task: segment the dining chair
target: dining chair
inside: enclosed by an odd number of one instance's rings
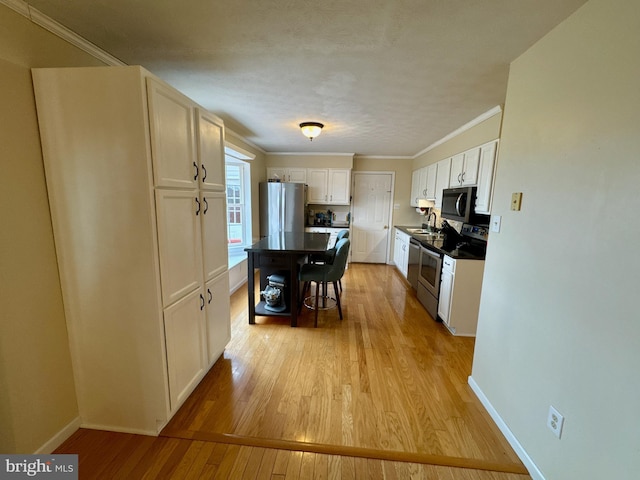
[[[343,229],[338,232],[336,240],[335,246],[329,249],[325,252],[313,254],[309,257],[309,263],[320,264],[329,264],[333,263],[336,252],[336,247],[339,241],[344,238],[349,238],[349,229]],[[341,280],[339,280],[338,285],[342,292],[342,287]],[[323,286],[324,291],[326,291],[326,285]]]
[[[300,312],[305,294],[310,288],[311,281],[316,283],[314,310],[315,314],[314,327],[317,327],[320,296],[319,293],[322,286],[332,282],[336,298],[336,304],[339,314],[339,318],[343,320],[338,283],[344,274],[346,266],[350,242],[349,238],[343,238],[337,242],[335,249],[336,251],[332,263],[314,264],[308,263],[301,266],[299,276],[299,281],[304,282],[302,290],[301,299],[299,303],[299,310]]]

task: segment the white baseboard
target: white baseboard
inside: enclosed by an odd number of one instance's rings
[[[80,417],[77,417],[64,427],[50,439],[38,449],[33,453],[38,455],[43,454],[50,454],[80,428],[81,422]]]
[[[543,475],[501,417],[475,381],[472,376],[468,376],[468,383],[477,397],[485,408],[506,439],[525,466],[533,480],[545,480]]]

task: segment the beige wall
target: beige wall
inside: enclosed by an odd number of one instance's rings
[[[33,24],[29,20],[0,4],[0,144],[2,148],[0,160],[0,306],[2,319],[0,325],[0,453],[32,453],[41,447],[64,427],[77,418],[78,412],[50,217],[30,70],[31,67],[101,65],[99,61]]]
[[[502,216],[501,233],[490,235],[472,377],[546,479],[627,480],[640,478],[640,376],[640,324],[637,305],[640,282],[640,224],[635,217],[640,210],[640,8],[637,0],[591,0],[511,65],[492,213]],[[549,404],[566,417],[560,441],[545,426]],[[512,192],[523,192],[521,212],[508,209]]]
[[[438,145],[419,155],[414,159],[412,167],[414,170],[426,165],[434,163],[488,142],[500,138],[500,133],[502,118],[502,112],[500,112],[469,128],[462,131],[454,137]]]
[[[353,168],[353,154],[287,154],[267,153],[265,163],[266,167],[295,167],[318,168]]]

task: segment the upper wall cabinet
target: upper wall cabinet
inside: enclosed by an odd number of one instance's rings
[[[476,147],[466,152],[454,156],[451,160],[451,168],[449,180],[449,186],[452,188],[459,186],[463,186],[476,185],[478,172],[480,153],[480,148]]]
[[[194,131],[194,103],[187,97],[165,85],[149,77],[147,87],[149,99],[149,116],[154,178],[155,187],[198,188],[200,175]]]
[[[211,113],[196,107],[196,112],[198,139],[198,160],[200,171],[199,176],[200,186],[202,189],[224,191],[225,187],[224,137],[224,126],[222,120]]]
[[[435,200],[436,196],[436,188],[437,168],[437,164],[432,164],[413,171],[412,177],[411,198],[410,206],[418,207],[419,199]]]
[[[342,205],[348,205],[350,202],[350,193],[351,173],[351,169],[334,169],[308,168],[306,178],[308,187],[307,196],[307,202],[311,204]]]
[[[449,183],[451,164],[451,159],[447,158],[440,161],[436,163],[437,173],[436,177],[435,198],[435,207],[439,209],[442,205],[442,194],[443,190],[449,187]]]
[[[480,147],[480,162],[477,182],[476,205],[476,213],[483,214],[490,214],[492,199],[492,195],[493,177],[498,140],[496,140]]]

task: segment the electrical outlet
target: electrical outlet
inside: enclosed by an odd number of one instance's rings
[[[500,232],[501,220],[501,216],[497,215],[493,215],[491,218],[491,231],[494,232],[498,233]]]
[[[561,438],[562,430],[564,421],[564,417],[552,406],[550,406],[548,414],[547,423],[548,428],[553,432],[556,437]]]

